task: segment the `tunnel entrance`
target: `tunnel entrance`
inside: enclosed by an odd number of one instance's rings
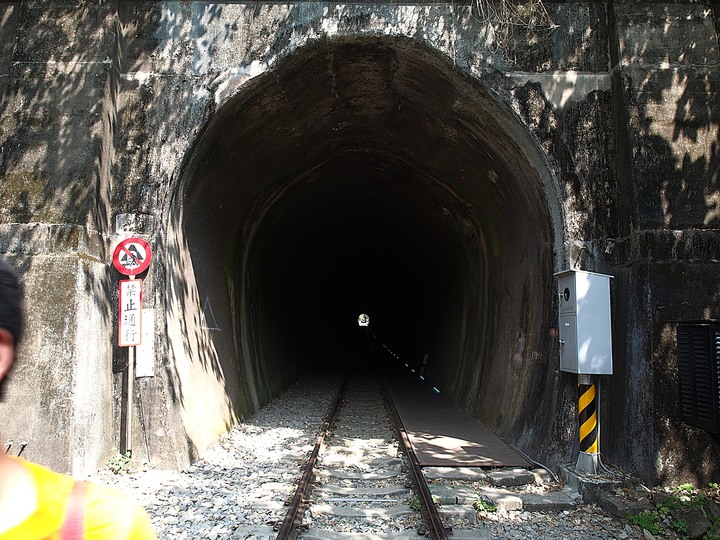
[[[550,174],[529,134],[512,112],[475,81],[455,70],[445,57],[412,41],[398,38],[351,38],[316,42],[283,59],[274,69],[249,81],[215,113],[194,149],[181,180],[181,199],[173,206],[167,238],[177,257],[168,257],[168,323],[182,312],[185,326],[171,338],[170,355],[198,365],[222,386],[228,410],[252,412],[288,386],[303,370],[365,366],[363,335],[357,324],[358,313],[371,314],[373,331],[406,362],[419,366],[427,352],[426,377],[457,403],[504,434],[518,434],[524,424],[547,413],[537,406],[550,379],[552,283],[556,245],[562,246],[559,203],[549,194]],[[207,325],[208,305],[217,328]]]

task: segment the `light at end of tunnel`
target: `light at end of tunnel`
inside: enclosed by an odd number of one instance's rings
[[[370,319],[368,314],[363,313],[359,315],[358,320],[358,325],[362,327],[369,327],[369,323]]]

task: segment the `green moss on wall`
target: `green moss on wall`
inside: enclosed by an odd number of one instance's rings
[[[23,223],[30,222],[43,206],[45,187],[47,183],[46,175],[42,173],[21,172],[8,174],[0,177],[0,221],[7,223]]]

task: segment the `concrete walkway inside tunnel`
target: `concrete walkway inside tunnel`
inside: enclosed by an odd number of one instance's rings
[[[385,379],[386,387],[418,459],[419,465],[425,467],[529,467],[530,462],[481,423],[448,399],[430,384],[409,370],[405,372],[397,371]]]

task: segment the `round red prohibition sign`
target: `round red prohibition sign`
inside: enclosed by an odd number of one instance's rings
[[[145,240],[138,238],[129,238],[120,242],[113,252],[113,264],[120,273],[129,276],[133,276],[144,272],[149,266],[152,256],[151,248]]]

